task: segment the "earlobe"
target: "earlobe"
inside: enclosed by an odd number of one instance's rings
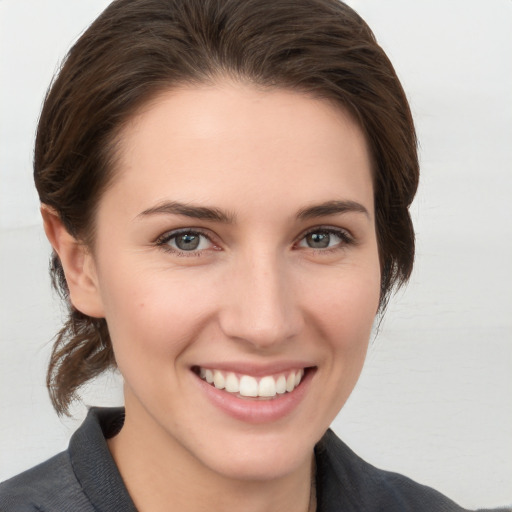
[[[41,209],[41,214],[43,218],[45,233],[54,250],[58,255],[63,268],[69,290],[71,302],[76,309],[89,316],[99,318],[104,317],[103,308],[94,261],[92,255],[85,245],[79,241],[67,231],[58,214],[52,207],[42,204]]]

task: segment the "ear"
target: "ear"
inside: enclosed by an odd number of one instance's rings
[[[92,255],[86,246],[68,232],[56,211],[47,205],[42,204],[41,211],[46,235],[62,264],[69,291],[71,303],[79,311],[89,316],[99,318],[104,317],[104,310],[99,287],[95,263]]]

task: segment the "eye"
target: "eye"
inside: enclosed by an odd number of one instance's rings
[[[179,231],[169,232],[165,234],[157,240],[156,244],[166,250],[171,252],[186,253],[197,253],[204,250],[212,248],[214,245],[208,236],[200,232],[192,230],[181,230]]]
[[[330,228],[317,228],[310,231],[303,236],[298,243],[298,247],[310,248],[319,250],[326,249],[334,249],[353,242],[351,237],[345,230]]]

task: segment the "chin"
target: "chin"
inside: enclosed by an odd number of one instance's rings
[[[215,472],[233,480],[255,481],[278,480],[282,479],[299,471],[310,461],[313,454],[313,446],[305,452],[300,453],[296,451],[292,453],[288,450],[269,450],[268,453],[259,453],[255,451],[249,451],[244,454],[238,454],[235,456],[230,456],[221,461],[216,461],[216,467],[211,467]]]
[[[286,430],[281,433],[262,433],[260,429],[253,432],[247,432],[242,436],[231,435],[225,442],[211,443],[210,446],[214,448],[206,458],[204,452],[202,463],[208,466],[216,473],[235,480],[252,480],[256,481],[269,480],[278,480],[286,477],[309,466],[314,453],[314,446],[323,433],[318,436],[298,436],[296,430],[291,432]]]

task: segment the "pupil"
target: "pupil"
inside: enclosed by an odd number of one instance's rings
[[[198,235],[192,234],[183,234],[176,238],[176,244],[179,249],[187,251],[194,250],[199,246],[200,238]]]
[[[330,235],[327,233],[312,233],[307,236],[307,242],[310,248],[325,248],[329,246],[330,239]]]

